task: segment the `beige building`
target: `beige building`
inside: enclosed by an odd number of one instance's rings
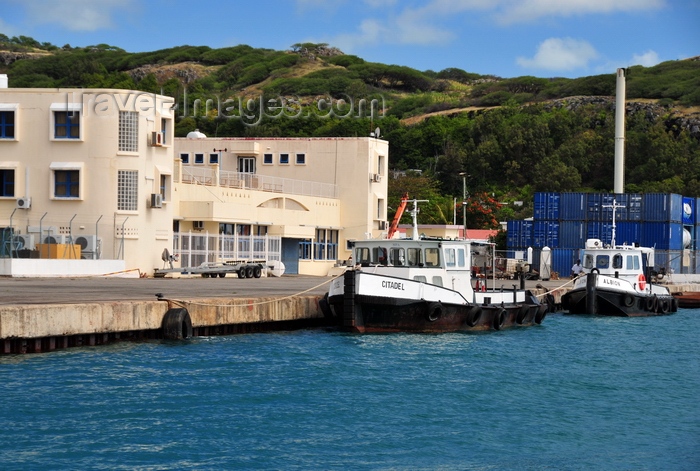
[[[376,138],[214,139],[193,132],[194,138],[174,138],[174,98],[136,91],[84,89],[8,89],[6,77],[0,78],[0,275],[23,276],[63,276],[117,272],[151,276],[155,268],[164,268],[163,251],[181,255],[175,266],[196,266],[203,262],[221,262],[234,258],[272,258],[284,262],[287,273],[325,275],[337,260],[349,258],[348,241],[379,236],[386,231],[388,142]]]

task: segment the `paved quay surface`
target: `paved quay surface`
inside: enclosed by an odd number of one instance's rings
[[[183,300],[221,298],[249,298],[290,296],[295,294],[312,295],[322,295],[326,293],[332,277],[320,277],[300,275],[287,275],[280,277],[265,277],[258,279],[240,279],[236,277],[214,278],[191,277],[173,278],[120,278],[112,277],[66,278],[18,278],[0,277],[0,306],[5,305],[76,304],[125,301],[154,301],[156,293],[161,293],[164,298]],[[559,288],[569,280],[556,281],[526,281],[526,288],[535,288],[538,284],[547,289]],[[513,280],[497,280],[496,286],[508,289],[520,282]]]

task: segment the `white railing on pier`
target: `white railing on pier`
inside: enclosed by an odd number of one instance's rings
[[[207,263],[218,263],[225,262],[262,260],[266,261],[281,260],[281,236],[248,236],[186,232],[182,233],[175,232],[173,236],[173,254],[178,254],[181,267],[195,267]]]

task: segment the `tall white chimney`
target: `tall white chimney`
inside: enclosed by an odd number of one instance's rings
[[[626,102],[625,79],[626,69],[621,68],[617,69],[616,94],[615,132],[614,186],[614,193],[624,193],[624,156],[625,134],[625,110]]]
[[[4,89],[8,88],[8,76],[5,74],[0,74],[0,89]]]

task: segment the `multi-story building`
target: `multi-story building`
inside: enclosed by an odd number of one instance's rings
[[[7,89],[7,77],[0,76],[0,269],[0,274],[16,276],[90,274],[134,271],[146,276],[165,266],[164,250],[182,257],[175,265],[188,266],[271,253],[285,264],[287,273],[325,275],[337,260],[349,258],[351,240],[378,236],[387,229],[387,182],[388,142],[374,137],[273,139],[209,138],[193,132],[189,138],[174,138],[174,98],[139,91],[84,89]],[[261,240],[266,246],[258,251]]]

